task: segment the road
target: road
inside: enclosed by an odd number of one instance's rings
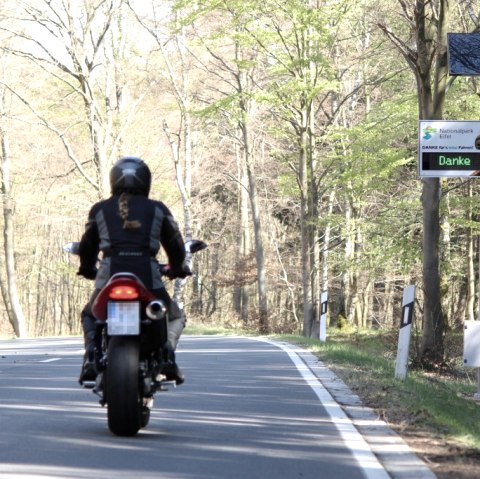
[[[185,384],[173,390],[157,395],[149,426],[134,437],[118,438],[107,430],[105,410],[91,391],[80,388],[76,382],[83,352],[80,339],[0,340],[0,478],[110,479],[115,478],[169,479],[264,478],[386,479],[390,477],[352,424],[342,414],[341,410],[291,347],[261,340],[229,337],[195,337],[183,336],[176,356],[186,376]]]

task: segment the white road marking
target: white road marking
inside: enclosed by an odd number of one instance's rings
[[[291,347],[275,341],[264,338],[249,338],[269,343],[278,347],[286,352],[302,376],[315,393],[331,418],[333,423],[339,432],[345,443],[352,453],[354,457],[363,471],[367,479],[390,479],[390,475],[386,471],[372,451],[370,447],[343,410],[310,369]]]

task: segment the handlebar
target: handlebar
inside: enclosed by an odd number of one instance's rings
[[[171,268],[169,264],[159,264],[159,271],[162,276],[166,276],[170,279],[180,278],[184,278],[193,274],[188,267],[184,267],[180,274],[172,274]],[[188,254],[193,254],[204,249],[208,247],[206,243],[200,240],[190,240],[185,243],[185,252]],[[71,242],[64,245],[63,248],[64,251],[75,255],[79,255],[79,242]]]

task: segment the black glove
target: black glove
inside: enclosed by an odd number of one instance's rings
[[[192,273],[190,269],[187,265],[183,265],[179,268],[173,268],[169,265],[160,265],[160,270],[162,274],[166,276],[170,279],[172,280],[176,278],[180,278],[183,279],[187,277],[192,275]]]
[[[169,264],[159,264],[159,270],[161,275],[164,276],[168,277],[169,279],[173,279],[171,276],[171,269]]]
[[[77,275],[82,276],[87,279],[93,280],[96,278],[97,272],[98,271],[96,267],[90,268],[88,268],[84,266],[80,266],[79,271],[78,269]]]
[[[172,270],[172,274],[174,278],[178,278],[183,279],[187,277],[192,275],[192,273],[190,269],[187,265],[181,265],[183,266],[179,269],[174,269]]]

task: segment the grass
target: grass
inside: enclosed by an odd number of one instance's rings
[[[397,380],[394,376],[396,348],[389,333],[367,331],[348,334],[342,333],[333,333],[323,345],[316,340],[293,336],[281,337],[312,351],[329,367],[337,373],[352,390],[360,396],[364,403],[380,411],[382,416],[391,423],[401,428],[415,428],[441,436],[452,442],[480,451],[480,403],[472,400],[478,386],[463,368],[456,371],[450,371],[448,375],[417,370],[410,370],[405,381]]]
[[[183,334],[190,335],[247,335],[244,331],[239,330],[235,330],[229,327],[212,324],[199,324],[188,321],[186,327]]]

